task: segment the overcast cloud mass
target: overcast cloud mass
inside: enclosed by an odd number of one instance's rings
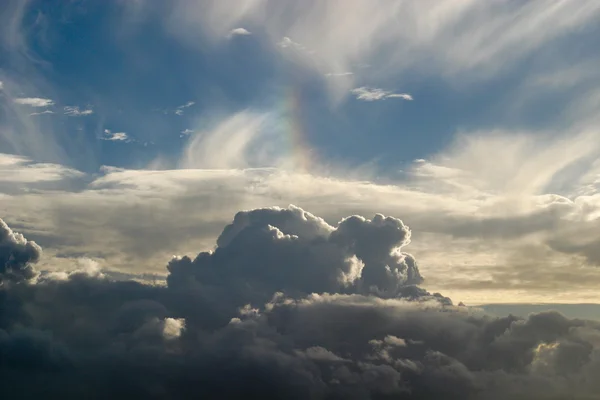
[[[600,3],[596,0],[527,1],[427,0],[266,0],[74,1],[5,0],[0,8],[0,394],[0,398],[47,398],[508,399],[598,399],[600,366],[600,56],[598,45]]]

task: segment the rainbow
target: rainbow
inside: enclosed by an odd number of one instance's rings
[[[294,86],[289,86],[284,89],[284,99],[279,114],[283,130],[283,134],[291,164],[285,166],[299,172],[305,172],[309,171],[316,160],[307,141],[302,116],[302,101],[300,91]]]

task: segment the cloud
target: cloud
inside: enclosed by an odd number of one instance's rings
[[[473,1],[450,1],[441,3],[431,0],[412,3],[399,0],[351,0],[347,2],[334,1],[306,0],[300,8],[294,0],[247,0],[239,7],[232,9],[218,0],[208,0],[200,3],[188,2],[174,2],[171,12],[165,20],[166,31],[192,45],[197,45],[199,36],[222,40],[230,30],[242,25],[258,26],[268,35],[274,44],[282,44],[281,39],[286,37],[311,49],[311,53],[299,54],[298,60],[311,69],[317,70],[321,75],[330,71],[348,71],[358,64],[372,64],[369,74],[383,79],[417,70],[457,83],[461,81],[485,80],[500,72],[510,71],[531,54],[551,48],[568,48],[568,38],[576,38],[582,27],[593,26],[599,18],[600,8],[593,0],[561,3],[549,10],[545,1],[484,3]],[[353,79],[332,82],[330,89],[335,96],[345,96],[353,86]],[[359,82],[362,74],[357,73],[355,77]],[[552,54],[564,54],[559,50]],[[567,20],[563,15],[572,15]],[[488,40],[494,36],[493,44]]]
[[[233,223],[227,226],[217,240],[217,248],[212,252],[201,253],[193,260],[187,257],[173,259],[168,267],[170,274],[168,281],[169,286],[187,286],[196,284],[208,287],[225,285],[231,287],[232,292],[255,304],[268,301],[272,293],[281,291],[291,293],[351,293],[374,294],[386,298],[399,296],[405,286],[422,283],[422,279],[415,261],[411,255],[401,252],[401,248],[410,241],[410,231],[400,220],[378,214],[371,220],[356,216],[344,219],[335,227],[297,207],[291,206],[286,209],[276,208],[260,209],[236,214]],[[244,254],[241,259],[236,254]],[[224,283],[231,280],[232,284]]]
[[[600,151],[594,131],[542,132],[480,131],[463,133],[445,150],[406,166],[401,174],[387,181],[376,180],[368,173],[312,161],[308,170],[289,168],[300,154],[289,151],[276,114],[245,111],[221,119],[197,121],[201,128],[188,139],[176,170],[171,165],[137,170],[109,168],[75,179],[62,178],[52,183],[19,183],[21,172],[5,172],[13,180],[0,184],[0,211],[5,220],[46,247],[45,269],[54,269],[81,256],[93,257],[117,273],[161,273],[154,260],[199,249],[210,249],[221,228],[237,210],[294,204],[324,217],[331,227],[347,214],[372,215],[378,211],[386,215],[400,215],[418,240],[406,246],[406,251],[419,257],[421,273],[429,275],[428,288],[471,304],[503,301],[507,298],[529,302],[598,302],[597,287],[600,283],[598,220],[600,205],[593,164]],[[21,167],[28,179],[35,179],[33,172]],[[497,168],[497,159],[503,159],[503,168]]]
[[[14,102],[21,105],[27,105],[33,107],[48,107],[53,105],[54,101],[50,99],[38,98],[15,98]]]
[[[191,129],[187,129],[187,127],[185,130],[181,131],[182,136],[185,135],[190,135],[194,133],[195,131]]]
[[[46,110],[41,112],[32,113],[28,114],[31,116],[46,115],[50,114],[54,114],[54,111],[50,110]]]
[[[370,220],[354,215],[333,226],[299,208],[284,209],[266,208],[240,212],[223,231],[213,252],[200,252],[195,259],[176,258],[167,265],[169,273],[166,285],[111,280],[88,264],[66,275],[40,275],[37,280],[17,280],[0,287],[0,347],[3,390],[8,396],[35,397],[42,394],[52,397],[83,396],[118,397],[124,393],[132,397],[277,398],[338,398],[361,399],[386,398],[450,399],[557,398],[591,399],[599,389],[595,376],[600,372],[600,323],[567,318],[556,312],[535,313],[526,318],[485,316],[468,308],[451,306],[450,300],[394,278],[401,290],[381,296],[367,286],[339,284],[340,272],[329,263],[350,254],[365,264],[355,277],[377,284],[380,269],[394,253],[390,249],[408,242],[408,229],[397,220],[377,216]],[[33,269],[41,250],[3,224],[4,239],[0,248],[14,261]]]
[[[37,183],[46,182],[44,183],[53,182],[85,177],[82,172],[61,165],[48,163],[35,163],[26,158],[13,155],[5,154],[0,153],[0,185],[10,183],[14,184],[17,187]]]
[[[36,272],[32,265],[38,261],[41,256],[42,250],[35,242],[26,240],[21,234],[13,232],[4,221],[0,218],[0,288],[7,281],[13,281],[18,282],[35,278]]]
[[[366,101],[373,101],[384,100],[390,98],[400,98],[404,100],[412,101],[414,99],[411,95],[403,93],[401,94],[394,93],[378,88],[372,88],[364,86],[362,87],[356,88],[350,91],[356,96],[356,99]]]
[[[277,44],[282,48],[293,48],[304,49],[304,46],[300,45],[300,44],[293,41],[293,40],[286,36],[282,38],[280,42]]]
[[[93,114],[93,110],[90,108],[82,110],[77,106],[65,106],[64,109],[64,114],[71,117],[86,116]]]
[[[105,129],[104,131],[104,135],[100,138],[101,140],[116,141],[123,141],[127,142],[131,141],[131,140],[128,135],[124,132],[113,132],[109,129]]]
[[[244,28],[235,28],[230,31],[227,36],[230,38],[236,36],[246,36],[251,35],[251,32]]]
[[[208,130],[198,131],[192,136],[185,149],[179,163],[179,168],[239,168],[272,166],[277,164],[277,159],[283,155],[276,154],[279,142],[275,136],[277,132],[271,131],[272,117],[269,113],[257,113],[249,110],[245,110],[226,117]],[[269,144],[267,138],[272,139]]]
[[[174,112],[175,114],[179,116],[183,115],[185,111],[184,110],[194,105],[196,103],[193,101],[188,101],[188,102],[182,105],[178,106]]]
[[[1,80],[0,83],[0,91],[4,89],[4,84]]]
[[[345,72],[331,73],[332,72],[324,74],[327,77],[341,77],[350,76],[354,74],[353,72]]]

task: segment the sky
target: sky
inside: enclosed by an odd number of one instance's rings
[[[591,399],[599,393],[600,355],[600,57],[600,2],[593,0],[177,0],[161,1],[139,0],[4,0],[0,12],[0,374],[8,379],[0,388],[10,398],[58,397],[62,398],[465,399]]]
[[[429,287],[471,304],[506,302],[598,302],[600,282],[598,164],[599,56],[596,46],[600,8],[595,1],[480,2],[476,1],[293,1],[239,0],[235,5],[214,1],[69,1],[56,4],[40,1],[9,1],[2,11],[0,74],[0,167],[1,215],[9,225],[39,243],[45,250],[43,269],[75,268],[81,258],[91,259],[113,273],[164,275],[164,259],[211,249],[221,229],[238,210],[294,204],[334,224],[353,213],[370,218],[376,213],[397,217],[411,227],[413,241],[406,249],[418,259]]]

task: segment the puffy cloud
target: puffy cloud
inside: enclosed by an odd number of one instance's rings
[[[251,32],[244,28],[236,28],[234,29],[233,29],[229,32],[228,37],[239,36],[246,36],[251,35]]]
[[[196,285],[214,287],[226,286],[232,289],[232,296],[237,296],[254,303],[267,301],[269,296],[278,291],[305,294],[316,292],[376,294],[381,297],[396,297],[402,294],[402,289],[407,286],[421,283],[422,279],[415,261],[411,255],[401,252],[401,247],[409,242],[411,232],[400,220],[378,214],[371,220],[356,216],[344,219],[335,227],[297,207],[291,206],[286,209],[277,208],[261,209],[238,213],[231,224],[227,226],[217,240],[217,248],[212,252],[202,252],[193,260],[187,257],[173,259],[168,266],[170,273],[167,281],[170,286],[183,286]]]
[[[0,286],[0,372],[4,378],[2,391],[9,396],[32,397],[43,395],[55,397],[173,397],[297,399],[347,398],[352,399],[492,399],[521,398],[525,399],[592,398],[599,389],[595,376],[600,372],[600,323],[567,318],[556,312],[537,313],[526,318],[485,316],[466,307],[457,307],[418,288],[414,297],[407,297],[401,291],[378,293],[356,285],[350,290],[337,282],[344,256],[353,255],[364,264],[356,279],[365,279],[364,272],[397,261],[389,249],[404,246],[410,238],[408,228],[396,219],[378,215],[370,220],[355,216],[344,219],[335,227],[298,208],[244,210],[223,230],[214,252],[200,253],[195,261],[172,260],[167,285],[153,285],[130,281],[114,281],[96,273],[71,273],[63,279],[41,279],[36,283]],[[416,288],[406,280],[397,283],[401,289]],[[27,243],[21,236],[11,242]]]
[[[32,264],[36,263],[40,258],[42,252],[41,247],[32,241],[28,241],[23,235],[15,232],[0,218],[0,287],[4,281],[14,281],[18,282],[35,278],[37,273]]]
[[[127,142],[131,140],[130,139],[128,135],[124,132],[113,132],[109,129],[105,129],[104,131],[104,135],[100,138],[101,140],[116,141],[123,141]]]
[[[15,98],[14,102],[21,105],[27,105],[33,107],[46,107],[54,105],[54,101],[50,99],[40,98]]]

